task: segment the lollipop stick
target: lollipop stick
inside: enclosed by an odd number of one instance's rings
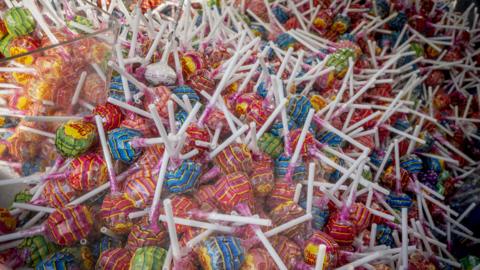
[[[165,152],[162,159],[161,164],[159,175],[156,186],[153,200],[149,215],[149,217],[150,225],[154,227],[153,228],[157,229],[158,227],[157,223],[159,214],[159,208],[158,210],[161,195],[165,176],[169,160],[169,156],[167,152]]]
[[[119,191],[117,186],[117,182],[115,173],[113,165],[109,148],[107,142],[103,125],[101,116],[97,115],[96,114],[95,119],[99,136],[102,148],[104,159],[106,163],[109,176],[111,192],[116,195]]]
[[[45,231],[45,227],[43,226],[37,226],[37,227],[29,229],[29,230],[20,231],[9,234],[0,235],[0,243],[1,243],[13,240],[24,238],[32,236],[41,234]]]
[[[167,199],[163,201],[163,203],[167,221],[168,232],[170,240],[170,247],[172,248],[172,252],[174,260],[179,260],[181,257],[180,248],[177,236],[177,233],[174,220],[173,217],[173,213],[171,201],[170,199]]]
[[[326,253],[326,247],[324,244],[320,244],[318,250],[315,267],[315,270],[323,270],[324,266],[324,262]]]
[[[59,43],[58,39],[55,36],[50,30],[42,15],[38,9],[38,8],[35,3],[34,0],[24,0],[23,2],[25,7],[30,11],[32,15],[35,19],[40,27],[45,33],[52,44],[57,44]]]

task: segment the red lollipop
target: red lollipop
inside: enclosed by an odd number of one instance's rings
[[[123,120],[123,114],[119,107],[116,106],[109,103],[105,103],[107,104],[96,106],[94,110],[93,109],[93,114],[102,116],[102,120],[105,131],[108,131],[116,128],[120,126],[120,125]]]
[[[72,188],[78,191],[89,191],[94,188],[107,181],[107,171],[106,164],[103,158],[100,154],[96,153],[88,153],[84,155],[76,158],[70,163],[70,168],[69,173],[67,180]]]
[[[280,257],[281,257],[288,269],[294,269],[298,262],[302,260],[302,255],[301,248],[293,241],[286,237],[282,235],[277,235],[271,239],[272,246],[273,246]]]
[[[215,186],[213,185],[201,185],[193,195],[196,200],[199,204],[200,205],[200,209],[206,212],[212,212],[216,210],[217,208],[215,197]]]
[[[206,93],[212,94],[214,91],[216,86],[214,80],[210,80],[209,72],[205,69],[201,69],[197,70],[190,76],[186,82],[186,84],[196,91],[197,93],[201,93],[203,91],[208,92]]]
[[[67,246],[75,244],[78,241],[87,237],[93,226],[93,219],[90,211],[86,206],[79,205],[75,206],[70,206],[60,209],[54,209],[43,225],[37,226],[30,229],[0,236],[0,242],[4,242],[12,240],[19,239],[41,234],[45,234],[48,238],[58,245]]]
[[[95,269],[100,270],[128,270],[130,267],[130,262],[132,254],[128,249],[122,248],[114,248],[105,251],[101,253],[99,258],[96,264]]]
[[[304,258],[305,262],[311,265],[315,265],[316,263],[319,246],[321,244],[326,245],[326,255],[324,261],[324,265],[326,269],[333,268],[337,263],[339,256],[339,251],[340,247],[331,236],[324,232],[320,231],[315,231],[306,242],[304,248]]]
[[[144,219],[138,224],[133,225],[131,232],[129,234],[126,246],[126,248],[133,252],[138,248],[149,246],[163,246],[166,244],[168,237],[168,233],[163,226],[164,225],[159,224],[160,231],[154,231],[148,223],[148,219]]]
[[[222,150],[219,154],[215,156],[214,161],[217,166],[221,169],[224,174],[228,174],[236,172],[243,172],[249,175],[252,169],[252,158],[249,148],[244,144],[232,143]]]
[[[253,192],[251,184],[248,178],[244,173],[240,172],[233,172],[235,173],[228,174],[220,178],[215,184],[215,197],[219,206],[224,212],[228,213],[232,211],[236,205],[242,202],[249,206],[252,210],[253,204]]]
[[[255,157],[254,160],[252,172],[250,181],[251,181],[254,192],[256,196],[263,197],[267,196],[274,188],[274,182],[273,163],[272,159],[266,154],[260,154],[263,156],[260,158]]]
[[[292,184],[285,181],[276,181],[274,184],[273,188],[266,201],[267,205],[270,209],[274,209],[275,208],[279,205],[293,200],[294,195],[295,191],[295,185],[292,185]]]
[[[138,159],[137,164],[142,167],[145,167],[145,169],[153,169],[157,168],[160,163],[162,157],[164,152],[164,148],[163,145],[160,145],[156,144],[143,148],[143,151],[144,149],[142,156]]]
[[[134,203],[130,200],[126,198],[124,194],[120,196],[107,195],[104,199],[99,213],[102,220],[106,227],[107,227],[116,233],[123,234],[128,233],[133,224],[128,215],[136,210]]]
[[[189,214],[186,214],[192,210],[197,209],[198,209],[198,206],[196,202],[189,197],[184,195],[175,195],[170,198],[171,199],[173,214],[176,217],[180,217],[187,218]],[[179,234],[184,232],[188,230],[189,227],[184,225],[176,225],[176,230]],[[163,215],[164,211],[162,208],[162,213]]]
[[[272,210],[269,214],[272,220],[272,223],[276,226],[282,225],[287,222],[300,217],[305,214],[305,210],[299,206],[299,205],[292,201],[288,201],[279,205]],[[286,230],[281,233],[289,238],[298,239],[302,239],[305,232],[305,223],[301,223]]]
[[[354,239],[356,235],[355,227],[350,220],[342,218],[340,213],[336,212],[330,217],[328,222],[326,226],[326,231],[340,246],[345,247],[350,247],[353,243]]]
[[[370,212],[367,208],[363,203],[353,203],[350,210],[350,219],[355,226],[356,231],[359,233],[366,229],[366,228],[370,227],[372,219],[372,216]]]
[[[196,141],[206,142],[210,142],[212,140],[211,139],[210,135],[206,129],[202,128],[195,123],[190,123],[186,130],[186,140],[184,146],[181,153],[185,154],[195,149],[199,150],[199,154],[197,155],[193,158],[194,160],[197,158],[202,158],[202,157],[205,152],[210,150],[208,147],[197,145]]]
[[[70,184],[64,179],[51,179],[47,181],[47,182],[43,190],[42,196],[46,201],[49,206],[54,207],[62,207],[66,205],[75,198],[76,192]]]

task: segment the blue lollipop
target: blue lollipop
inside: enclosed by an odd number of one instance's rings
[[[176,194],[188,192],[195,188],[197,181],[199,178],[202,170],[201,165],[192,161],[183,161],[179,167],[173,170],[167,171],[165,177],[166,178],[165,182],[169,191],[172,193],[178,193]]]
[[[108,132],[108,142],[109,148],[112,154],[113,159],[122,161],[129,164],[133,162],[136,158],[140,156],[141,150],[132,147],[130,143],[133,139],[138,137],[142,137],[142,132],[129,128],[121,127],[112,130]]]

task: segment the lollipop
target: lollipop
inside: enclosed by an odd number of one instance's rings
[[[132,256],[131,252],[129,250],[122,248],[114,248],[105,251],[101,254],[96,264],[95,269],[108,270],[126,270],[130,269],[130,263]]]
[[[5,233],[9,233],[15,231],[16,226],[17,222],[15,218],[15,217],[12,216],[8,210],[4,208],[0,208],[0,233],[5,234]]]
[[[250,173],[252,168],[252,159],[251,154],[249,150],[246,145],[240,144],[230,144],[215,157],[214,161],[220,168],[224,174],[228,174],[236,172],[241,172]]]
[[[253,199],[253,191],[250,183],[247,176],[244,173],[238,172],[226,175],[219,179],[215,184],[215,197],[219,206],[223,210],[227,212],[231,211],[235,206],[241,202],[245,203],[251,207]]]
[[[151,229],[148,223],[143,219],[141,223],[134,224],[128,236],[126,247],[133,252],[138,249],[143,247],[156,246],[162,246],[165,244],[167,237],[167,231],[161,227],[159,231],[155,231]]]
[[[117,196],[107,195],[104,199],[99,213],[100,217],[106,226],[114,232],[116,233],[123,234],[128,233],[130,229],[133,225],[132,221],[129,219],[128,214],[132,212],[136,209],[132,201],[126,198],[125,195]]]
[[[26,35],[31,33],[35,30],[36,26],[35,20],[29,10],[25,8],[15,7],[8,10],[4,15],[4,20],[5,26],[10,35],[15,36],[19,36]]]
[[[52,254],[43,260],[38,264],[36,265],[35,269],[38,270],[59,269],[70,269],[78,267],[78,264],[73,255],[69,253],[65,252],[57,252]]]
[[[267,251],[263,248],[252,248],[247,252],[245,256],[245,260],[241,268],[241,270],[254,270],[269,269],[273,269],[275,266],[274,262]]]
[[[327,247],[326,251],[326,255],[323,264],[323,268],[330,268],[336,266],[339,259],[340,251],[340,247],[328,234],[321,231],[315,231],[305,243],[304,252],[304,258],[305,262],[311,265],[315,265],[316,264],[319,245],[323,244]]]
[[[112,130],[108,132],[108,144],[110,151],[112,154],[113,159],[122,161],[126,163],[131,163],[140,156],[142,150],[133,148],[130,143],[131,140],[137,137],[141,137],[142,135],[139,131],[132,129],[120,127]]]
[[[240,243],[240,239],[230,236],[218,236],[214,237],[206,238],[197,251],[199,257],[202,268],[207,269],[240,269],[245,259],[245,252]]]
[[[107,181],[107,171],[106,164],[102,156],[96,153],[88,153],[74,159],[70,164],[70,168],[69,173],[67,180],[72,188],[78,191],[89,191]]]
[[[68,122],[59,127],[56,132],[55,144],[58,150],[63,156],[68,157],[76,157],[85,152],[91,147],[94,142],[96,131],[95,126],[90,123],[79,121],[68,121]]]
[[[139,248],[134,252],[130,262],[130,269],[159,269],[163,266],[165,259],[167,255],[167,251],[165,249],[158,247],[151,246],[149,247],[143,247]]]
[[[22,250],[22,255],[25,259],[26,264],[32,267],[39,264],[39,263],[47,258],[47,256],[55,252],[57,249],[56,245],[49,241],[43,236],[37,235],[38,236],[28,237],[22,240],[18,247]]]
[[[56,207],[63,207],[65,206],[76,197],[76,192],[69,183],[64,179],[54,179],[56,180],[51,179],[46,183],[41,196],[45,199],[49,206]]]
[[[200,176],[201,172],[201,166],[195,162],[189,161],[183,161],[177,169],[173,170],[168,170],[165,176],[166,178],[165,182],[169,191],[172,193],[183,193],[191,191],[195,188],[197,181]]]
[[[59,209],[49,209],[51,213],[43,225],[26,230],[0,236],[0,242],[27,237],[44,233],[55,243],[62,246],[69,245],[73,245],[81,239],[87,237],[93,226],[93,220],[90,212],[87,207],[79,205],[75,206],[70,206]]]
[[[108,131],[119,127],[123,119],[123,115],[119,107],[116,106],[109,103],[104,104],[106,105],[102,105],[96,106],[94,110],[93,109],[93,114],[101,116],[103,121],[102,120],[105,130]]]
[[[126,181],[124,190],[126,198],[132,201],[137,208],[145,207],[153,201],[153,198],[157,179],[149,168],[145,168],[136,172],[130,176],[128,180]]]

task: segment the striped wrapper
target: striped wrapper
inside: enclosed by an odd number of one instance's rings
[[[193,106],[196,102],[200,101],[200,98],[196,92],[190,87],[186,85],[182,85],[174,88],[172,91],[179,99],[182,99],[184,94],[185,95],[186,95],[192,104]],[[182,58],[186,57],[185,54]]]
[[[160,247],[151,246],[139,248],[135,251],[131,259],[130,264],[130,270],[136,270],[140,269],[145,270],[152,270],[161,269],[164,263],[168,251]]]
[[[240,244],[240,239],[230,236],[217,236],[208,238],[202,243],[198,250],[199,259],[203,269],[208,270],[222,269],[239,270],[242,265],[244,261],[244,251]]]
[[[324,269],[328,269],[335,266],[339,257],[339,250],[340,248],[333,238],[326,233],[321,231],[315,231],[305,243],[304,254],[303,252],[305,262],[311,265],[315,265],[317,257],[318,251],[318,247],[321,243],[326,246],[326,252],[324,260]]]
[[[303,126],[309,111],[312,107],[310,100],[309,101],[307,97],[299,95],[295,95],[291,97],[290,97],[287,108],[287,113],[293,121],[294,120],[299,126]]]
[[[224,176],[218,180],[215,184],[215,197],[221,209],[226,212],[231,212],[235,206],[242,202],[245,203],[252,208],[254,199],[252,187],[247,176],[243,173],[239,172],[235,172]]]
[[[253,187],[254,193],[257,196],[264,197],[268,195],[272,190],[274,186],[274,176],[273,171],[272,164],[264,161],[254,162],[253,169],[250,181]]]
[[[96,106],[94,110],[93,109],[93,114],[101,116],[103,125],[105,130],[108,131],[116,128],[119,127],[124,117],[124,116],[122,112],[119,107],[116,106],[109,103],[105,103],[107,104]]]
[[[126,197],[134,203],[135,207],[140,208],[144,208],[153,201],[154,192],[156,187],[157,177],[153,175],[151,169],[145,168],[140,170],[129,176],[124,188],[124,192]]]
[[[0,208],[0,234],[4,234],[12,232],[16,229],[16,218],[11,215],[9,210],[4,208]]]
[[[199,127],[196,123],[190,123],[186,130],[186,142],[183,149],[182,148],[182,153],[185,154],[195,149],[196,149],[201,153],[193,158],[195,161],[197,157],[201,157],[203,155],[199,155],[205,152],[211,150],[208,148],[195,145],[195,141],[200,141],[209,142],[211,141],[211,137],[207,130],[204,128]]]
[[[78,267],[77,263],[74,256],[71,254],[67,252],[57,252],[52,254],[38,264],[36,265],[35,270],[62,270],[77,269]]]
[[[161,223],[160,225],[159,223],[160,229],[158,232],[151,230],[150,226],[146,220],[142,220],[140,224],[133,225],[132,229],[129,234],[126,246],[124,247],[134,252],[138,248],[150,246],[163,246],[167,243],[168,239],[168,233]]]
[[[76,195],[76,192],[65,179],[50,179],[45,185],[43,191],[42,196],[47,202],[49,206],[57,208],[64,206],[74,199]]]
[[[258,270],[271,269],[275,269],[276,265],[272,258],[269,254],[267,250],[263,248],[253,248],[248,251],[245,257],[245,261],[241,269],[244,270]]]
[[[272,222],[275,226],[279,226],[287,222],[300,217],[305,214],[305,210],[300,207],[299,205],[292,201],[288,201],[279,205],[271,211],[269,215],[271,218]],[[297,236],[303,236],[305,229],[305,223],[301,223],[282,232],[282,234],[288,237],[293,238]]]
[[[159,114],[162,118],[168,119],[169,116],[167,107],[167,103],[170,99],[170,97],[172,94],[171,90],[165,86],[159,86],[152,89],[153,92],[151,93],[147,91],[145,93],[145,99],[144,106],[145,104],[145,108],[147,111],[150,104],[154,104]],[[173,104],[175,109],[177,104],[174,102]]]
[[[93,143],[96,136],[96,127],[92,124],[87,122],[79,121],[69,121],[58,128],[56,132],[55,144],[58,150],[63,156],[68,157],[75,157],[83,153],[88,150]]]
[[[262,135],[258,141],[258,145],[260,149],[261,150],[265,153],[272,157],[274,159],[278,158],[283,152],[283,144],[282,140],[278,137],[267,132]]]
[[[185,218],[187,217],[187,213],[194,209],[198,209],[198,206],[196,202],[188,196],[184,195],[174,195],[170,198],[172,203],[173,215],[176,217],[181,217]],[[187,231],[189,227],[184,225],[176,225],[176,229],[179,234],[184,232]],[[167,226],[166,221],[164,224],[166,228]],[[164,211],[162,208],[161,212],[164,213]]]
[[[128,270],[130,267],[130,262],[132,255],[130,251],[126,249],[122,248],[113,248],[115,249],[110,249],[102,253],[96,264],[95,270]]]
[[[288,167],[290,164],[291,157],[289,157],[285,154],[281,154],[275,161],[275,176],[277,180],[280,179],[285,179],[285,177],[288,171]],[[304,162],[300,159],[299,158],[293,172],[292,179],[294,181],[301,181],[305,179],[306,177],[306,168]]]
[[[108,145],[111,153],[114,160],[120,160],[128,164],[132,163],[136,159],[141,155],[142,149],[137,149],[132,147],[130,143],[131,140],[138,137],[142,137],[142,133],[140,131],[128,128],[121,127],[112,130],[108,132]]]
[[[351,205],[350,214],[350,218],[353,224],[355,225],[356,231],[360,232],[364,230],[370,226],[372,218],[372,216],[370,212],[363,203],[355,203]]]
[[[279,205],[285,203],[289,201],[293,201],[294,194],[295,192],[295,186],[291,184],[284,181],[276,181],[272,190],[268,197],[267,202],[266,200],[267,206],[271,209],[275,208]]]
[[[99,213],[102,220],[106,227],[112,230],[113,232],[121,234],[128,233],[133,224],[131,219],[128,216],[129,213],[134,212],[136,208],[132,201],[128,199],[123,195],[117,196],[107,195],[104,199]]]
[[[405,207],[408,208],[412,206],[413,202],[413,200],[407,194],[403,193],[400,193],[392,192],[386,197],[386,201],[388,205],[395,209],[400,209]]]
[[[82,191],[89,191],[94,188],[106,182],[107,180],[107,171],[106,164],[103,158],[100,154],[96,153],[89,153],[73,160],[70,164],[70,174],[68,178],[68,182],[75,190]]]
[[[205,69],[198,69],[192,74],[191,74],[186,82],[186,84],[196,91],[198,93],[205,91],[210,94],[214,92],[216,84],[213,80],[210,80],[209,72]]]
[[[58,209],[49,216],[45,223],[46,233],[49,238],[53,240],[56,244],[64,246],[67,245],[72,245],[81,239],[86,238],[90,232],[93,226],[93,219],[90,211],[86,206],[79,205],[75,206],[70,206],[62,209]]]
[[[201,165],[197,163],[190,161],[183,161],[179,167],[174,170],[167,170],[165,177],[166,178],[165,183],[170,193],[184,193],[192,191],[196,187],[197,181],[201,174],[202,170]]]
[[[14,7],[7,10],[3,16],[4,22],[6,27],[9,34],[15,37],[18,36],[26,35],[33,32],[36,27],[36,22],[29,10],[25,8],[18,7]]]
[[[286,265],[288,269],[294,269],[294,267],[298,261],[302,260],[302,256],[301,249],[295,242],[286,237],[282,235],[278,235],[269,239],[272,245],[282,260]]]
[[[339,213],[336,213],[331,216],[326,226],[326,231],[340,246],[344,247],[348,247],[352,245],[356,234],[355,228],[353,224],[348,221],[341,221]]]
[[[193,196],[200,205],[200,208],[204,209],[206,211],[213,211],[217,209],[217,206],[215,198],[215,189],[214,185],[208,184],[206,185],[202,185],[198,188],[196,192],[193,193]]]
[[[305,157],[308,153],[308,151],[309,147],[313,147],[315,144],[315,139],[312,134],[313,133],[307,132],[306,135],[303,145],[300,148],[300,154]],[[301,135],[302,129],[297,129],[290,131],[289,136],[290,146],[292,150],[296,148]]]
[[[151,169],[156,168],[159,164],[164,152],[164,146],[159,144],[155,144],[157,145],[152,145],[144,148],[144,152],[140,157],[137,162],[140,166],[144,166],[147,168]]]
[[[42,235],[35,236],[26,238],[20,243],[18,247],[22,249],[25,255],[26,260],[26,264],[31,267],[33,267],[43,260],[49,255],[57,250],[57,248],[55,244],[49,241]]]
[[[250,152],[248,148],[245,144],[241,144],[233,143],[228,146],[217,155],[214,159],[215,164],[220,167],[222,171],[225,175],[237,172],[243,172],[247,174],[251,173],[252,165],[252,157]]]

